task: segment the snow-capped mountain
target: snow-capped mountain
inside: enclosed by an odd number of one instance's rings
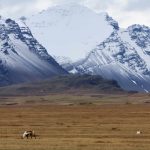
[[[70,72],[73,73],[100,75],[108,79],[113,79],[117,81],[121,87],[127,90],[138,91],[143,91],[147,92],[150,91],[150,28],[145,26],[137,25],[133,25],[125,29],[121,29],[116,21],[110,17],[107,13],[97,13],[83,6],[75,4],[70,4],[66,5],[61,5],[50,8],[38,14],[33,16],[26,20],[27,25],[30,27],[35,37],[49,50],[54,50],[50,52],[56,56],[61,56],[55,58],[62,66]],[[73,63],[69,60],[65,58],[68,57],[72,59]]]
[[[0,19],[0,86],[5,85],[22,82],[32,81],[40,79],[44,79],[50,77],[54,75],[64,74],[67,72],[61,67],[60,67],[56,61],[49,55],[44,47],[38,43],[38,41],[33,37],[31,32],[27,26],[21,22],[16,22],[10,19],[2,19],[4,18]]]
[[[101,75],[105,78],[111,79],[115,79],[119,83],[121,87],[127,90],[132,90],[143,91],[147,92],[150,91],[150,28],[145,26],[137,25],[133,25],[124,30],[122,29],[116,30],[105,40],[99,44],[96,48],[92,50],[86,58],[80,64],[76,66],[76,70],[78,70],[78,72],[83,73]]]
[[[27,19],[26,22],[27,25],[31,30],[33,34],[40,43],[47,49],[50,54],[57,56],[63,56],[71,58],[74,61],[85,57],[87,53],[88,52],[101,42],[105,40],[113,31],[114,28],[118,30],[118,23],[106,14],[108,13],[102,13],[98,14],[91,10],[86,7],[76,4],[71,3],[71,4],[60,5],[52,7],[49,8],[49,9],[42,12]]]

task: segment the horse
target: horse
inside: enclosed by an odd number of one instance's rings
[[[140,135],[142,133],[139,129],[136,133],[138,135]]]
[[[36,140],[36,136],[34,131],[25,131],[22,136],[22,139],[27,138],[28,140],[29,136],[32,140],[33,136]]]

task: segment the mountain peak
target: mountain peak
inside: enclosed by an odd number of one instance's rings
[[[134,24],[130,26],[126,29],[129,30],[131,32],[150,32],[150,28],[147,26],[138,24]]]
[[[127,30],[128,30],[130,35],[132,39],[133,40],[137,43],[136,44],[142,48],[147,49],[146,52],[149,48],[150,46],[149,42],[150,44],[150,29],[149,27],[144,25],[134,24],[135,25],[129,26]]]
[[[64,56],[69,57],[74,61],[79,59],[85,57],[88,52],[92,49],[100,42],[104,41],[113,31],[116,26],[117,26],[115,22],[112,18],[107,16],[107,17],[103,14],[98,14],[90,9],[86,7],[79,4],[76,4],[72,3],[74,4],[58,5],[50,8],[39,14],[33,16],[28,19],[27,18],[26,24],[28,25],[31,30],[33,34],[41,44],[45,46],[49,53],[53,55],[60,56]]]
[[[119,25],[117,21],[116,21],[111,17],[107,14],[106,15],[106,20],[107,20],[109,24],[113,26],[115,30],[119,30]]]
[[[85,10],[86,12],[88,8],[82,5],[75,3],[71,2],[69,3],[64,3],[57,5],[49,7],[47,10],[44,10],[39,13],[41,15],[49,15],[53,14],[62,16],[63,17],[77,14],[84,13]],[[35,15],[36,16],[39,14]]]

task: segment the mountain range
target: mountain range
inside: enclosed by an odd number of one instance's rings
[[[122,88],[128,91],[136,91],[149,92],[150,90],[150,28],[146,26],[136,24],[130,26],[126,29],[121,28],[118,22],[116,21],[106,13],[97,13],[86,7],[76,4],[66,4],[52,7],[28,18],[23,17],[19,20],[6,19],[2,18],[0,20],[0,86],[23,82],[27,82],[44,79],[59,75],[65,75],[69,72],[75,74],[80,74],[99,75],[108,80],[116,80]]]
[[[42,12],[26,20],[27,24],[31,29],[35,37],[45,46],[49,49],[56,50],[51,54],[58,56],[54,58],[65,68],[65,69],[71,73],[87,74],[96,75],[100,75],[107,79],[111,79],[116,80],[123,89],[131,91],[141,91],[146,92],[150,91],[150,28],[146,26],[137,24],[129,26],[127,29],[120,28],[118,22],[116,21],[106,13],[97,13],[83,6],[75,4],[71,5],[66,5],[56,6]],[[47,42],[49,41],[53,43]]]

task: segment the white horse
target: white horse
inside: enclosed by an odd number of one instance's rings
[[[140,135],[142,133],[139,129],[136,133],[138,135]]]
[[[22,136],[23,139],[26,138],[28,139],[30,136],[32,140],[33,136],[36,140],[36,136],[34,131],[25,131]]]

